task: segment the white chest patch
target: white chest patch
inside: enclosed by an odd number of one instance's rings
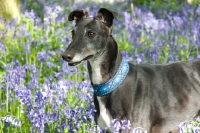
[[[98,102],[99,104],[100,114],[98,118],[97,119],[97,123],[101,129],[104,129],[111,126],[112,118],[109,112],[106,108],[104,104],[102,102],[101,97],[97,97]],[[91,58],[90,62],[92,70],[91,81],[92,79],[93,84],[101,84],[103,82],[101,72],[101,68],[100,68],[102,61],[103,58],[101,57],[102,58],[98,58],[98,60],[92,60]]]
[[[96,68],[94,68],[92,74],[92,82],[95,84],[101,84],[102,80],[102,76],[100,70],[100,68],[98,67]]]
[[[112,120],[111,116],[109,112],[106,108],[104,104],[102,103],[101,98],[102,97],[97,97],[99,104],[100,114],[98,118],[97,119],[97,123],[100,127],[101,129],[105,129],[106,127],[110,127],[111,126],[111,122]]]
[[[101,64],[101,59],[93,61],[90,61],[90,62],[92,69],[92,80],[93,84],[101,84],[102,82],[102,78],[100,66]]]

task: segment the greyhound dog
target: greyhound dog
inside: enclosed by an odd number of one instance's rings
[[[182,122],[186,122],[191,121],[195,118],[200,115],[200,61],[183,61],[162,65],[149,65],[133,64],[126,62],[126,61],[119,50],[117,43],[112,35],[112,31],[113,19],[117,17],[118,14],[105,8],[100,8],[95,17],[90,17],[88,12],[85,10],[75,10],[71,12],[68,18],[70,21],[74,20],[76,24],[72,32],[72,41],[61,57],[71,66],[75,66],[86,60],[88,61],[88,69],[91,82],[94,92],[94,102],[96,111],[95,118],[96,123],[103,129],[111,126],[112,119],[129,120],[131,124],[131,129],[120,131],[123,132],[132,132],[134,128],[141,127],[149,133],[171,133],[178,130],[177,126]],[[110,127],[110,132],[112,132]]]

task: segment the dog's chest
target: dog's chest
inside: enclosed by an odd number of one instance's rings
[[[99,125],[101,129],[106,129],[104,128],[110,127],[112,119],[111,118],[111,114],[110,116],[109,110],[107,110],[104,102],[102,102],[102,98],[101,97],[97,97],[98,102],[100,111],[100,113],[97,119],[97,125]],[[101,62],[101,58],[98,60],[90,61],[91,66],[92,68],[92,72],[91,79],[93,84],[101,84],[103,81],[101,73],[101,68],[100,66],[102,65],[100,65],[102,61]]]
[[[100,113],[99,117],[97,119],[97,123],[100,127],[101,129],[105,129],[106,127],[110,127],[111,126],[111,122],[112,120],[111,116],[109,112],[106,108],[104,103],[102,102],[101,97],[97,97],[99,105]]]
[[[92,69],[91,68],[92,72],[91,79],[93,84],[101,84],[103,81],[101,73],[101,64],[100,66],[101,62],[101,59],[98,60],[96,61],[97,60],[91,61],[90,62]]]
[[[98,67],[94,69],[93,68],[92,78],[92,82],[95,84],[100,84],[102,81],[102,76],[100,70],[100,68]]]

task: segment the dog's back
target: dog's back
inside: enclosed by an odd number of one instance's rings
[[[185,61],[181,62],[178,62],[165,65],[131,65],[130,72],[128,76],[132,77],[136,77],[135,82],[132,81],[130,86],[135,86],[133,89],[133,112],[132,117],[133,125],[137,126],[141,126],[147,129],[153,133],[164,133],[173,129],[177,125],[181,122],[188,121],[192,121],[195,116],[199,115],[200,107],[200,61]],[[130,76],[135,75],[137,76]]]

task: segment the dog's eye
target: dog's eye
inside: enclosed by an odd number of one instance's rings
[[[90,31],[89,31],[87,35],[89,36],[87,37],[93,38],[95,35],[95,33],[94,33]]]

